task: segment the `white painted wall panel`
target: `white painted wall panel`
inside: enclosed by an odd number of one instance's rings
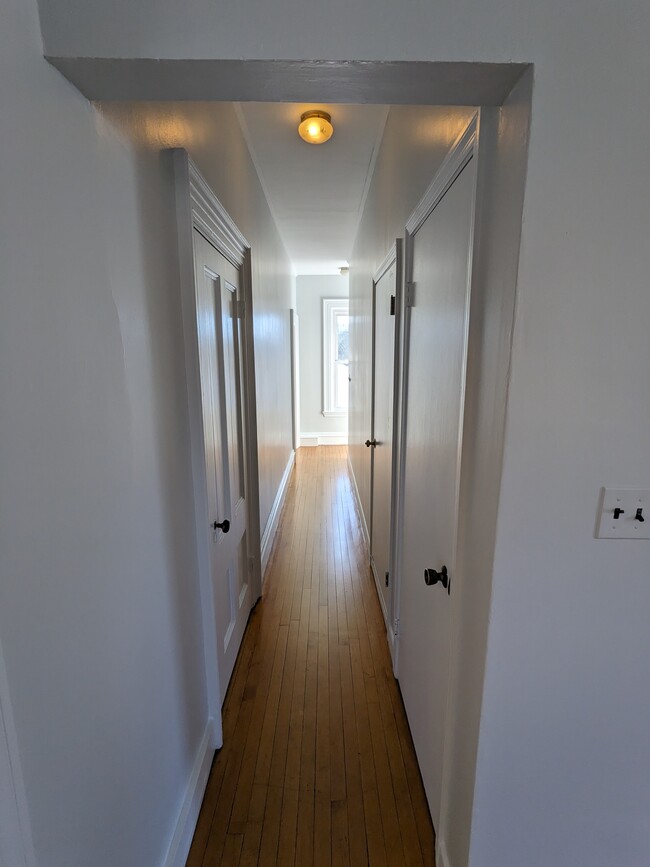
[[[170,159],[156,154],[156,146],[134,148],[43,60],[35,4],[2,0],[0,39],[0,287],[0,631],[37,860],[44,867],[140,867],[162,863],[204,731],[206,708],[199,594],[196,573],[186,393]],[[291,292],[288,264],[266,212],[247,153],[232,115],[225,108],[215,121],[220,146],[210,147],[209,128],[193,128],[190,150],[255,246],[254,277],[257,287],[258,382],[263,504],[267,514],[290,450],[287,313]],[[160,139],[171,144],[183,120]]]
[[[161,148],[172,147],[186,148],[215,192],[252,246],[252,269],[254,312],[260,491],[260,521],[263,534],[291,449],[291,419],[289,311],[292,302],[293,280],[290,262],[273,220],[246,146],[233,106],[225,103],[103,103],[99,110],[115,127],[143,153],[158,154]]]
[[[645,484],[650,406],[644,372],[650,364],[646,324],[650,318],[648,226],[650,222],[650,176],[647,169],[650,5],[634,0],[608,4],[491,0],[468,7],[450,0],[411,4],[407,11],[388,0],[351,4],[279,0],[265,4],[246,0],[235,7],[195,0],[190,10],[169,0],[109,3],[76,0],[41,0],[47,52],[74,56],[217,57],[527,61],[535,63],[535,82],[512,375],[476,796],[475,829],[470,862],[477,867],[545,867],[549,864],[636,867],[649,859],[650,714],[646,661],[650,653],[650,635],[644,615],[650,606],[650,550],[645,543],[612,543],[592,538],[599,485]]]
[[[403,236],[406,221],[426,189],[455,139],[468,123],[473,113],[469,108],[453,108],[393,106],[390,111],[352,257],[350,275],[351,341],[351,402],[349,424],[349,453],[366,519],[370,524],[370,452],[363,444],[371,435],[372,345],[372,281],[376,270],[397,238]]]

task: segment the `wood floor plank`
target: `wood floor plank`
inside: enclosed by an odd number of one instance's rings
[[[261,601],[252,612],[223,707],[224,747],[216,753],[187,863],[188,867],[217,867],[223,865],[374,867],[434,867],[434,834],[398,685],[393,676],[383,617],[368,564],[368,554],[348,473],[346,447],[299,448],[270,558]]]

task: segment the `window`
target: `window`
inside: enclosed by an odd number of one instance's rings
[[[337,299],[323,299],[323,416],[346,416],[348,411],[349,371],[349,306],[348,299],[335,298]]]

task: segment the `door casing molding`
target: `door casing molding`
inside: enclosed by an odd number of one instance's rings
[[[373,506],[374,494],[374,449],[371,455],[370,537],[369,542],[371,566],[387,628],[387,637],[392,658],[394,663],[396,644],[395,640],[396,576],[396,543],[398,496],[397,487],[399,462],[400,396],[401,336],[403,316],[402,311],[403,279],[403,241],[399,237],[390,248],[373,275],[372,297],[371,418],[371,439],[375,439],[375,369],[376,347],[376,286],[389,269],[395,264],[395,327],[393,373],[393,417],[391,467],[391,479],[389,561],[390,586],[389,605],[385,607],[380,579],[376,572],[372,550]]]
[[[193,230],[197,230],[229,261],[240,270],[241,290],[244,303],[243,332],[243,397],[246,468],[247,530],[252,603],[259,598],[262,590],[255,375],[252,310],[251,247],[248,242],[184,149],[172,149],[174,171],[181,299],[187,382],[197,559],[201,598],[209,717],[211,721],[213,748],[222,746],[220,685],[217,657],[217,640],[210,563],[210,535],[207,516],[207,485],[199,355],[193,245]]]
[[[0,648],[0,842],[0,857],[10,858],[15,867],[36,867],[36,863],[28,807],[21,766],[8,682],[1,645]]]

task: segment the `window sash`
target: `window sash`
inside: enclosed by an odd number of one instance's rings
[[[327,416],[336,416],[343,417],[348,415],[348,406],[343,404],[340,389],[341,366],[348,370],[348,364],[338,361],[338,343],[337,316],[349,316],[349,299],[341,298],[330,299],[324,298],[322,304],[323,343],[322,350],[323,384],[323,401],[322,415]]]

